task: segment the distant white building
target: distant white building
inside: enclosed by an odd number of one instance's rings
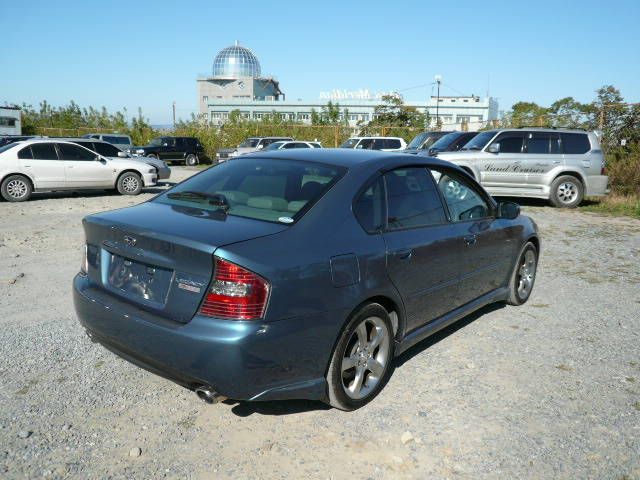
[[[213,125],[222,125],[228,120],[231,112],[238,111],[241,116],[248,119],[259,120],[266,115],[279,114],[285,121],[311,123],[312,111],[320,112],[329,100],[340,105],[340,118],[347,121],[351,127],[374,119],[374,108],[381,103],[379,98],[370,94],[368,90],[360,90],[356,92],[348,92],[337,90],[322,93],[320,100],[313,101],[295,100],[287,100],[277,81],[271,77],[262,77],[259,61],[252,51],[237,43],[233,46],[223,49],[215,56],[212,76],[197,78],[199,111],[201,120]],[[483,98],[472,96],[442,96],[438,98],[433,96],[427,101],[404,101],[405,105],[414,107],[421,113],[429,112],[432,129],[436,124],[436,117],[440,117],[441,130],[476,130],[486,125],[486,121],[498,119],[498,105],[496,100],[490,97]]]
[[[13,106],[0,106],[0,135],[21,135],[21,111],[19,107]]]

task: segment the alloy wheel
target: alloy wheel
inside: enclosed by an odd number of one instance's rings
[[[122,182],[122,189],[128,193],[132,193],[136,191],[139,187],[139,182],[137,178],[135,176],[129,175],[124,178]]]
[[[518,296],[522,299],[526,299],[531,292],[535,278],[536,268],[536,257],[534,251],[529,249],[525,252],[518,270],[517,287]]]
[[[341,372],[342,384],[345,394],[352,399],[362,399],[372,392],[383,376],[389,360],[389,352],[391,336],[387,326],[381,318],[375,317],[368,317],[362,321],[352,333],[347,344],[341,363]]]
[[[563,182],[558,186],[557,195],[558,199],[564,204],[570,204],[575,201],[578,195],[578,186],[571,182]]]
[[[14,179],[9,181],[6,186],[6,190],[7,194],[13,198],[18,199],[22,198],[27,195],[28,191],[28,186],[24,180],[18,179]]]

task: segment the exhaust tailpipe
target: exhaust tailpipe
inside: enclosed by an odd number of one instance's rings
[[[195,392],[200,399],[207,403],[212,404],[218,403],[223,401],[227,399],[227,397],[221,395],[213,390],[209,387],[205,386],[202,386],[195,389]]]

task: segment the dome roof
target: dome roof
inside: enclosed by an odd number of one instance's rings
[[[240,46],[237,41],[234,46],[227,47],[223,49],[216,55],[213,65],[213,77],[233,78],[244,77],[260,77],[261,73],[261,69],[259,61],[252,51],[247,48]]]

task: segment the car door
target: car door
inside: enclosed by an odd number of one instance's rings
[[[456,305],[463,305],[480,297],[504,285],[511,268],[510,260],[515,254],[514,250],[517,246],[517,238],[514,232],[505,228],[502,222],[495,220],[495,205],[475,182],[463,174],[449,169],[439,167],[430,169],[447,208],[448,217],[452,225],[451,232],[455,246],[459,283],[457,292]]]
[[[507,131],[499,134],[485,149],[485,153],[481,158],[481,183],[486,186],[491,188],[492,192],[500,193],[500,187],[507,193],[518,188],[526,188],[527,184],[527,174],[523,166],[526,156],[524,152],[524,146],[525,132],[521,131]]]
[[[402,297],[407,315],[407,329],[412,330],[443,315],[454,308],[457,294],[459,261],[457,239],[451,237],[451,229],[446,217],[444,208],[434,182],[426,168],[422,167],[403,167],[384,173],[387,202],[387,219],[383,237],[386,245],[387,269],[390,278]]]
[[[158,148],[158,156],[160,159],[169,161],[174,159],[178,159],[176,152],[176,139],[169,137],[163,137],[161,140],[161,144]]]
[[[547,174],[552,170],[562,164],[562,155],[560,147],[560,138],[558,133],[554,132],[527,132],[525,140],[525,155],[526,159],[523,166],[527,174],[527,183],[529,187],[542,191],[543,187],[549,183],[545,179]]]
[[[60,157],[63,161],[65,170],[66,186],[70,188],[113,187],[115,180],[115,173],[113,168],[109,166],[107,160],[100,157],[94,152],[75,144],[67,143],[57,143],[56,145]]]
[[[62,188],[66,187],[64,162],[59,159],[54,143],[50,142],[34,143],[22,148],[18,153],[18,158],[21,168],[31,176],[34,180],[34,185],[36,189],[47,189]]]

